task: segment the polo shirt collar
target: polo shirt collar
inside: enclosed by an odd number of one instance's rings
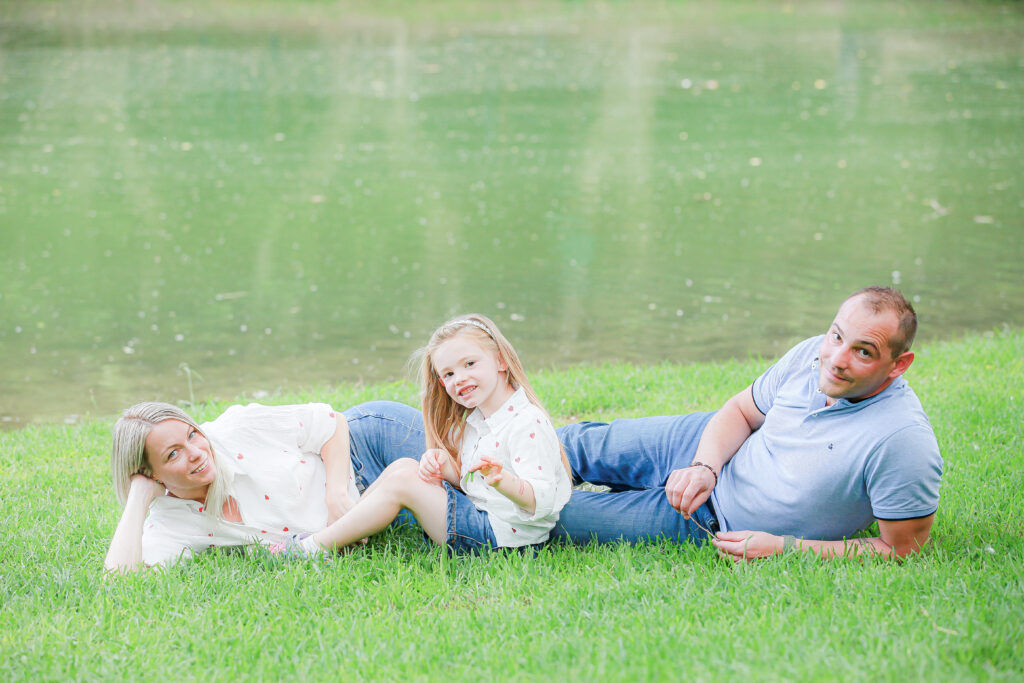
[[[890,397],[903,390],[906,385],[906,381],[902,375],[896,378],[881,392],[863,400],[852,402],[845,398],[840,398],[831,406],[824,405],[825,397],[818,387],[818,370],[820,363],[819,357],[815,357],[811,363],[812,372],[810,379],[811,399],[810,404],[811,412],[829,411],[834,412],[859,410]]]

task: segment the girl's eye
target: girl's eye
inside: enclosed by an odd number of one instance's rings
[[[836,332],[832,332],[831,334],[831,338],[835,341],[839,341],[840,337],[838,333]]]
[[[188,438],[191,439],[194,437],[197,432],[195,430],[191,430],[188,435]]]
[[[176,449],[171,451],[170,451],[167,456],[167,460],[170,460],[177,456],[178,451]]]
[[[467,361],[466,366],[467,367],[472,367],[475,363],[475,361]]]

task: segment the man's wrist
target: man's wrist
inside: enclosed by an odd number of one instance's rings
[[[700,467],[705,468],[712,473],[713,477],[714,475],[715,486],[717,486],[718,480],[718,475],[716,471],[712,466],[698,460],[694,460],[689,467]]]

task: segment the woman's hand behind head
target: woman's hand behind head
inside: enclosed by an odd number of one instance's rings
[[[147,504],[159,497],[165,495],[166,489],[161,483],[141,473],[138,473],[131,476],[130,481],[129,496],[136,495],[141,495]]]

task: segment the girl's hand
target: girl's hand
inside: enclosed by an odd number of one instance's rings
[[[147,504],[159,497],[165,495],[166,489],[163,484],[141,473],[135,473],[130,479],[129,495],[136,492],[143,497]]]
[[[496,486],[504,479],[503,466],[501,463],[488,456],[482,456],[479,462],[472,466],[468,472],[479,472],[484,478],[486,483],[491,486]]]
[[[428,483],[439,483],[444,479],[443,468],[450,461],[450,457],[444,449],[426,449],[421,457],[419,463],[419,475],[422,480]]]

